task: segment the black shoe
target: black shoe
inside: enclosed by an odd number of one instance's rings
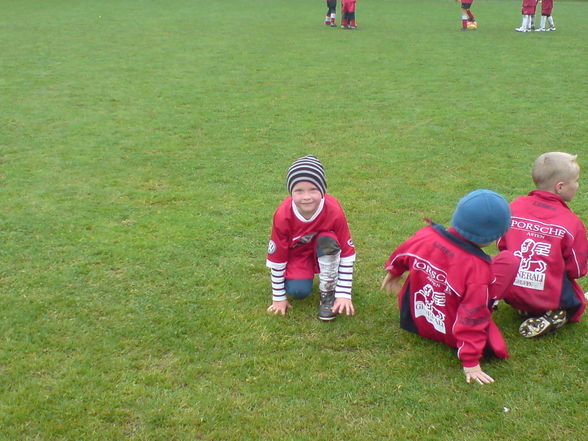
[[[533,317],[526,320],[519,326],[519,331],[523,337],[530,338],[537,337],[554,331],[564,325],[567,321],[567,314],[565,310],[552,310],[547,312],[543,315],[538,317]]]
[[[325,321],[330,321],[336,318],[336,314],[332,311],[335,301],[335,291],[330,291],[326,292],[320,292],[319,314],[318,316],[320,320]]]

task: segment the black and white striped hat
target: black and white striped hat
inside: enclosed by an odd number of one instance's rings
[[[327,185],[324,169],[320,161],[313,155],[307,155],[295,161],[288,170],[287,175],[287,184],[288,192],[291,193],[293,188],[298,182],[307,181],[312,183],[317,186],[323,195],[326,193]]]

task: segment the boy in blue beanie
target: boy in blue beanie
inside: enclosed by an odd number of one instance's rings
[[[509,357],[506,344],[498,328],[491,318],[491,305],[498,294],[494,289],[510,285],[516,273],[516,259],[511,252],[502,253],[494,261],[481,249],[504,235],[510,226],[511,216],[508,203],[501,195],[489,190],[481,189],[472,192],[462,198],[455,209],[449,230],[432,222],[402,244],[392,253],[385,266],[388,272],[382,284],[382,289],[389,293],[399,293],[400,324],[403,329],[456,348],[468,383],[473,379],[481,385],[495,381],[480,368],[480,359],[485,355],[493,355],[503,359]],[[408,277],[401,287],[401,275],[408,271]],[[492,285],[497,277],[501,283]]]

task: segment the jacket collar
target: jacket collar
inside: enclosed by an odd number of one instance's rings
[[[451,242],[465,251],[478,257],[489,263],[492,261],[491,257],[487,254],[478,246],[472,242],[468,241],[460,236],[459,237],[457,232],[453,233],[446,230],[442,225],[430,222],[431,227],[439,234],[441,235]]]
[[[545,201],[546,203],[559,204],[567,208],[569,208],[567,204],[560,196],[550,192],[541,190],[534,190],[529,193],[529,196],[534,196],[539,198]]]

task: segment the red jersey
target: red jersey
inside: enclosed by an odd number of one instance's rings
[[[352,262],[355,257],[355,250],[346,218],[343,210],[337,199],[326,193],[317,211],[310,220],[304,219],[293,206],[292,196],[285,198],[277,209],[274,215],[270,242],[268,247],[267,266],[276,269],[286,268],[285,279],[312,279],[319,271],[316,255],[316,238],[319,233],[326,232],[334,233],[341,248],[341,259]]]
[[[486,348],[492,349],[495,355],[501,358],[509,357],[506,345],[499,330],[491,318],[489,286],[493,279],[491,258],[478,247],[460,237],[454,229],[445,230],[441,225],[432,224],[420,230],[393,252],[386,264],[386,268],[393,276],[399,276],[409,270],[409,275],[406,280],[399,297],[400,323],[402,328],[430,339],[440,341],[450,346],[458,348],[458,355],[464,367],[471,367],[477,365]]]
[[[582,289],[575,280],[585,275],[587,271],[588,245],[585,226],[560,197],[550,192],[535,190],[528,195],[519,197],[511,203],[512,219],[511,228],[498,242],[499,249],[513,251],[521,260],[517,275],[513,284],[504,294],[504,299],[515,308],[534,314],[542,314],[549,310],[558,309],[565,309],[569,311],[571,321],[578,321],[586,306],[586,300]]]

